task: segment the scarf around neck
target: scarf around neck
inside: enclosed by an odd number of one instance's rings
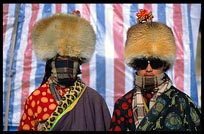
[[[157,75],[152,78],[146,78],[141,76],[135,75],[135,91],[133,95],[133,99],[132,104],[133,114],[136,127],[137,128],[139,124],[145,116],[151,107],[155,104],[157,97],[161,95],[161,93],[162,93],[171,87],[172,83],[167,74],[163,73],[158,75]],[[154,94],[152,98],[150,99],[149,108],[147,106],[145,102],[144,103],[144,98],[142,94],[142,92],[148,92],[150,91],[154,92]]]

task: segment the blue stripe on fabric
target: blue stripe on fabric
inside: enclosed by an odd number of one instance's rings
[[[42,18],[47,17],[52,15],[52,4],[44,4],[42,12],[42,17],[44,17]]]
[[[35,75],[35,88],[39,87],[42,81],[45,71],[45,62],[41,60],[37,59],[36,58],[37,62]],[[42,18],[44,18],[52,15],[52,5],[50,4],[44,4],[42,11]]]
[[[9,45],[9,47],[6,53],[6,60],[5,58],[6,63],[5,68],[5,73],[4,71],[5,75],[5,78],[2,79],[5,79],[3,85],[3,122],[5,122],[6,105],[7,101],[7,90],[8,86],[9,72],[10,64],[10,60],[11,46],[12,42],[11,39],[12,41],[13,30],[11,34],[10,44],[3,44],[5,45]],[[7,11],[10,12],[11,12],[11,10]],[[15,11],[16,10],[12,11],[15,12]],[[14,28],[13,29],[14,31]]]
[[[38,59],[37,58],[37,62],[36,65],[37,63],[36,67],[35,78],[35,89],[39,87],[43,79],[45,70],[45,62]]]
[[[106,70],[105,64],[106,66],[105,55],[105,50],[104,41],[106,32],[105,19],[105,11],[104,13],[105,8],[103,4],[96,4],[96,15],[97,19],[96,26],[96,74],[96,89],[105,99],[106,95],[106,86],[105,88],[106,83],[105,79],[106,77],[106,73],[105,68]]]
[[[194,63],[195,63],[194,58],[194,45],[196,45],[192,43],[194,42],[193,39],[193,34],[191,20],[191,15],[190,17],[191,13],[190,4],[187,5],[188,20],[189,28],[188,26],[189,32],[189,38],[190,42],[189,40],[190,44],[189,42],[190,48],[190,58],[191,62],[190,60],[191,64],[190,62],[191,72],[191,78],[190,76],[191,82],[191,88],[190,86],[191,95],[190,95],[192,99],[198,107],[198,98],[197,85],[195,72]]]
[[[129,21],[130,25],[131,26],[132,26],[136,24],[137,23],[136,18],[137,20],[136,16],[136,12],[137,14],[139,12],[138,5],[138,4],[132,4],[130,7],[130,23]],[[132,71],[132,76],[134,79],[135,76],[135,72],[136,72],[133,68]],[[133,86],[135,84],[133,80]]]
[[[8,127],[8,131],[18,131],[18,126],[14,125],[13,126],[9,125]],[[2,126],[2,130],[5,131],[4,128],[4,126]]]
[[[3,85],[4,89],[3,96],[4,96],[3,101],[4,101],[3,106],[3,115],[4,119],[3,122],[5,122],[6,107],[7,101],[8,101],[7,99],[8,85],[9,75],[10,61],[10,56],[12,44],[12,40],[14,29],[13,27],[13,30],[11,34],[10,44],[6,44],[4,45],[9,45],[9,48],[6,55],[6,65],[5,72],[5,76],[4,87]],[[16,9],[16,4],[15,6],[15,8],[14,13]],[[11,12],[11,10],[7,11],[10,12]],[[14,18],[14,20],[13,25],[15,21],[15,20]],[[11,118],[9,117],[8,117],[9,119]],[[15,15],[13,16],[15,17]]]
[[[18,53],[22,53],[20,52],[19,51],[20,45],[22,33],[23,25],[25,21],[25,4],[21,4],[20,10],[18,18],[17,32],[16,35],[16,42],[14,51],[12,67],[12,71],[15,72],[19,71],[20,70],[16,70],[16,64],[18,61],[17,62],[17,57]],[[13,108],[15,103],[13,102],[15,101],[14,98],[14,92],[15,88],[14,86],[15,82],[15,78],[19,76],[16,76],[16,72],[15,74],[13,76],[11,83],[11,87],[10,102],[9,118],[9,124],[12,124],[13,114],[14,116],[13,112],[14,114],[14,108]]]
[[[157,13],[158,11],[157,15],[158,13],[158,21],[163,23],[166,24],[166,12],[165,8],[166,10],[166,5],[164,4],[158,4],[158,5],[157,9],[158,7]]]
[[[9,45],[9,47],[6,53],[6,60],[5,58],[6,63],[5,68],[5,73],[4,71],[5,75],[5,78],[2,78],[6,80],[4,80],[3,89],[3,97],[4,95],[3,100],[3,118],[4,116],[3,120],[6,121],[4,120],[5,116],[6,108],[7,99],[7,95],[8,85],[9,75],[10,61],[10,57],[12,42],[12,36],[14,31],[12,31],[10,38],[10,44],[3,44],[5,45]],[[10,9],[8,12],[12,12]],[[15,19],[14,19],[13,24],[14,26],[14,23]],[[15,10],[13,11],[14,13],[15,14]],[[14,29],[15,28],[11,29],[14,30]],[[15,15],[13,16],[15,17]],[[12,24],[11,22],[10,24]]]
[[[139,12],[138,5],[139,4],[132,4],[130,7],[130,26],[134,25],[135,23],[136,25],[136,21],[137,17],[136,19],[136,13]]]
[[[75,4],[67,4],[67,13],[70,14],[71,14],[74,9],[75,11]]]
[[[15,77],[15,72],[17,71],[16,68],[16,63],[17,51],[19,47],[20,42],[18,38],[21,38],[18,36],[21,36],[19,32],[21,31],[22,27],[23,26],[17,26],[17,32],[16,39],[17,41],[14,48],[14,52],[12,65],[11,71],[12,69],[12,74],[10,90],[10,101],[9,105],[8,122],[10,124],[12,124],[13,114],[14,95],[14,91]],[[8,87],[9,72],[10,62],[10,58],[11,58],[10,56],[12,44],[13,33],[14,31],[13,31],[11,36],[11,40],[9,48],[7,53],[6,64],[5,76],[4,89],[5,90],[4,95],[5,96],[4,99],[3,108],[4,106],[3,113],[3,117],[5,117],[6,107],[6,101],[8,101],[7,98],[7,91],[6,91]],[[21,15],[23,14],[24,16],[24,5],[21,5],[21,8],[19,14],[19,19],[23,18],[22,17]],[[15,14],[13,15],[16,16],[16,8],[17,8],[15,4],[15,11],[14,9]],[[14,28],[12,29],[14,30]]]

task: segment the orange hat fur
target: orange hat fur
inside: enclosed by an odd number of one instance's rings
[[[96,36],[94,31],[92,27],[89,22],[75,14],[55,14],[55,15],[45,18],[42,19],[35,24],[32,33],[33,48],[35,53],[38,58],[45,61],[52,58],[58,54],[62,56],[78,57],[83,63],[89,61],[95,49]]]
[[[159,58],[165,61],[170,65],[169,67],[173,66],[176,56],[176,45],[172,30],[166,25],[162,23],[158,22],[146,22],[144,23],[139,23],[134,25],[128,29],[127,34],[127,38],[125,46],[125,61],[128,65],[132,67],[132,64],[135,59],[146,57],[146,58],[150,57],[154,57]]]

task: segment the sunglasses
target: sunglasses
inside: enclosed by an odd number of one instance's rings
[[[145,58],[141,58],[143,59],[138,59],[134,60],[133,64],[132,64],[135,69],[146,69],[149,63],[151,65],[152,69],[158,69],[165,65],[166,63],[166,62],[161,60],[158,58],[151,58],[149,59]]]

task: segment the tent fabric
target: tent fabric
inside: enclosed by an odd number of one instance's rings
[[[3,125],[8,124],[10,130],[14,129],[18,126],[22,112],[25,100],[31,92],[40,86],[44,73],[45,63],[37,58],[32,48],[31,31],[34,24],[40,19],[51,15],[55,13],[71,13],[75,9],[81,11],[81,16],[90,22],[93,27],[96,34],[96,49],[90,62],[81,66],[82,73],[81,77],[84,82],[102,95],[106,101],[109,109],[112,115],[114,103],[117,99],[132,89],[133,86],[134,72],[131,68],[126,65],[124,61],[124,47],[128,28],[136,23],[136,13],[143,8],[151,11],[154,16],[153,21],[159,21],[164,23],[171,27],[175,36],[177,48],[176,59],[175,65],[167,73],[172,80],[174,85],[182,91],[189,95],[198,106],[198,98],[197,85],[194,66],[196,53],[198,33],[199,29],[201,13],[201,4],[169,4],[144,4],[140,3],[116,4],[64,4],[25,4],[12,4],[8,3],[3,5]],[[8,120],[6,119],[6,115],[8,116]],[[9,103],[7,108],[7,103]]]

